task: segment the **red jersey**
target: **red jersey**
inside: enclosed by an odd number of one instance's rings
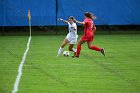
[[[84,32],[85,36],[87,34],[93,34],[93,30],[94,24],[93,20],[89,18],[86,18],[83,22],[87,23],[84,25]]]

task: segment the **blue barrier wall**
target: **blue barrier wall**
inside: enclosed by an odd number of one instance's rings
[[[68,19],[68,17],[72,15],[73,16],[78,20],[83,21],[84,17],[83,16],[84,12],[89,11],[94,13],[97,17],[96,21],[95,19],[95,24],[98,25],[140,25],[140,0],[73,0],[75,1],[67,0],[1,0],[0,5],[0,26],[28,26],[28,24],[27,13],[29,8],[31,11],[32,21],[32,25],[35,26],[61,25],[65,25],[64,23],[56,21],[58,17],[65,18],[63,19]],[[57,7],[56,5],[57,3]]]
[[[0,21],[1,19],[0,24],[2,26],[28,26],[28,21],[27,14],[29,8],[31,12],[32,21],[32,25],[35,26],[53,25],[56,25],[56,3],[55,5],[56,1],[54,0],[3,0],[3,2],[0,2],[0,13],[3,13],[0,16]]]
[[[74,2],[71,2],[71,0],[67,0],[65,3],[66,0],[59,0],[59,2],[58,17],[67,18],[71,15],[75,16],[75,18],[82,21],[83,20],[83,16],[84,12],[88,11],[92,12],[97,16],[97,20],[95,20],[95,23],[98,25],[121,25],[136,24],[140,24],[140,0],[74,0]],[[64,24],[62,23],[58,22],[60,23],[58,24]]]

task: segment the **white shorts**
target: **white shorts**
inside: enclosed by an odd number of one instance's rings
[[[77,43],[77,39],[78,35],[77,37],[72,37],[68,34],[66,37],[67,40],[68,38],[69,43],[72,44],[76,44]]]

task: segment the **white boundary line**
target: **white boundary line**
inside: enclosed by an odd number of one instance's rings
[[[25,51],[20,64],[18,70],[18,74],[16,78],[16,80],[14,84],[14,86],[12,92],[12,93],[16,93],[18,90],[18,88],[21,76],[22,76],[22,68],[24,64],[26,57],[27,54],[29,49],[31,40],[31,35],[28,40],[27,47]]]

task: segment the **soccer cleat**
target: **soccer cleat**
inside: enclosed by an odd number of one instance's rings
[[[76,52],[73,53],[75,54],[71,57],[75,58],[79,58],[79,56],[76,56]]]
[[[105,50],[103,49],[102,48],[101,52],[105,57]]]
[[[71,56],[74,58],[79,58],[76,56]]]

